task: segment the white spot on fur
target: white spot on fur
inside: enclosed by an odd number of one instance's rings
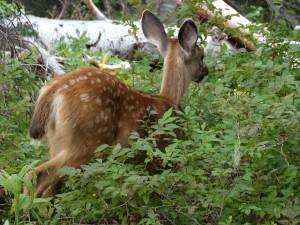
[[[93,74],[90,72],[86,75],[91,76]]]
[[[104,121],[107,122],[108,120],[108,116],[106,114],[104,117]]]
[[[101,105],[102,101],[100,97],[97,97],[96,99],[96,103],[97,105]]]
[[[84,93],[80,95],[80,97],[81,101],[86,102],[90,101],[89,100],[89,95],[86,93]]]
[[[76,83],[74,79],[73,79],[69,81],[70,85],[74,85]]]
[[[113,79],[111,79],[111,82],[114,87],[115,85],[115,80]]]
[[[98,77],[96,80],[99,84],[101,81]]]
[[[93,80],[91,80],[91,84],[95,84],[95,81]]]
[[[85,76],[81,76],[83,77],[79,77],[79,80],[85,80],[89,79]]]

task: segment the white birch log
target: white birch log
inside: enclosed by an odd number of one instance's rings
[[[56,74],[60,74],[61,72],[58,62],[54,62],[55,58],[50,55],[53,49],[53,45],[58,42],[61,37],[65,36],[69,36],[77,38],[86,33],[88,40],[87,45],[92,46],[92,49],[98,51],[101,49],[114,54],[118,54],[120,58],[131,58],[135,50],[139,49],[148,52],[158,54],[157,50],[154,46],[150,45],[142,33],[139,20],[133,23],[137,27],[136,38],[129,34],[130,26],[119,23],[120,22],[107,19],[101,12],[93,9],[94,5],[91,5],[93,12],[99,20],[90,21],[68,20],[61,20],[42,18],[30,15],[24,16],[19,20],[12,21],[14,26],[23,26],[30,25],[37,34],[38,42],[43,44],[38,46],[39,51],[43,54],[42,58],[53,68],[51,68]],[[205,48],[205,53],[209,55],[217,54],[220,50],[220,45],[224,44],[230,49],[235,48],[226,38],[228,37],[221,31],[217,31],[215,32],[210,32],[206,40],[207,44]],[[213,4],[224,13],[224,17],[227,15],[238,14],[231,7],[221,0],[217,0]],[[239,15],[236,22],[228,21],[226,22],[229,27],[235,27],[248,25],[251,22]],[[199,6],[199,10],[208,19],[214,16],[213,12],[209,11],[205,6]],[[246,46],[253,46],[250,50],[254,50],[255,48],[252,42],[246,42],[242,39],[236,39]],[[215,26],[212,30],[217,30]],[[90,2],[89,0],[85,2]],[[29,48],[33,46],[28,46]]]
[[[117,54],[122,58],[131,58],[134,51],[138,49],[150,52],[151,53],[158,53],[154,46],[150,45],[142,33],[139,20],[133,23],[137,28],[136,34],[137,40],[131,35],[129,35],[129,30],[133,29],[129,25],[120,24],[119,21],[114,21],[106,19],[90,21],[68,20],[60,20],[43,18],[30,15],[27,16],[18,21],[15,21],[14,26],[19,25],[23,26],[28,25],[32,25],[32,29],[37,33],[39,41],[44,45],[45,49],[51,52],[53,44],[58,42],[59,39],[64,36],[69,36],[79,38],[84,32],[89,40],[87,45],[93,45],[92,49],[98,51],[101,49]],[[212,35],[209,35],[206,41],[207,44],[205,52],[209,54],[213,54],[219,51],[219,44],[226,44],[229,48],[233,48],[231,43],[218,36],[219,32],[217,32]],[[27,24],[29,19],[31,24]]]
[[[85,33],[89,41],[86,45],[93,45],[99,51],[102,47],[105,51],[109,51],[120,55],[120,57],[131,57],[134,49],[138,42],[134,37],[129,35],[127,31],[131,29],[131,27],[125,25],[119,24],[115,24],[114,21],[108,20],[83,21],[75,20],[61,20],[42,18],[30,15],[28,15],[27,18],[22,18],[18,21],[20,26],[28,25],[28,19],[32,26],[32,28],[38,35],[38,40],[45,45],[46,49],[53,50],[52,45],[58,42],[61,37],[71,36],[72,37],[78,38]],[[145,38],[142,34],[140,28],[137,33],[138,40],[142,42],[146,42]],[[135,24],[140,27],[140,23],[136,22]]]

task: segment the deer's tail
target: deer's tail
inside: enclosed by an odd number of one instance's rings
[[[30,129],[29,127],[30,136],[34,139],[41,139],[45,134],[46,127],[50,120],[51,114],[53,114],[52,110],[57,110],[53,108],[54,93],[50,90],[46,90],[42,95],[41,93],[37,101],[36,105],[31,122]]]

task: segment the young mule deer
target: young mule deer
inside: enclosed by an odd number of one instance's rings
[[[77,167],[90,161],[94,154],[95,149],[102,144],[114,145],[119,143],[123,146],[127,146],[127,140],[131,132],[142,130],[142,120],[148,120],[155,122],[170,108],[179,109],[181,99],[187,91],[190,81],[200,82],[209,72],[203,61],[203,51],[197,46],[198,31],[193,21],[189,19],[184,22],[179,31],[178,38],[169,38],[166,33],[162,24],[150,11],[144,11],[142,18],[142,29],[144,34],[149,41],[157,46],[164,59],[163,78],[159,96],[153,96],[131,89],[118,79],[110,75],[93,68],[83,67],[61,76],[57,76],[41,89],[34,112],[30,128],[30,134],[32,138],[39,139],[45,136],[48,141],[50,160],[35,168],[37,180],[35,186],[35,195],[39,197],[47,197],[53,195],[60,179],[56,174],[59,169],[65,166]],[[157,115],[149,117],[149,109],[157,111]],[[33,180],[33,173],[29,172],[27,176]]]

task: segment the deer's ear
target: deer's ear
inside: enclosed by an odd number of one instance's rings
[[[169,39],[164,29],[163,25],[157,17],[153,15],[150,11],[146,10],[143,12],[141,24],[142,24],[142,29],[145,36],[149,41],[157,46],[161,54],[164,56],[166,55],[168,48]]]
[[[178,38],[180,45],[187,53],[190,53],[192,49],[196,47],[198,36],[198,30],[194,22],[190,19],[187,19],[182,25],[179,31]]]

